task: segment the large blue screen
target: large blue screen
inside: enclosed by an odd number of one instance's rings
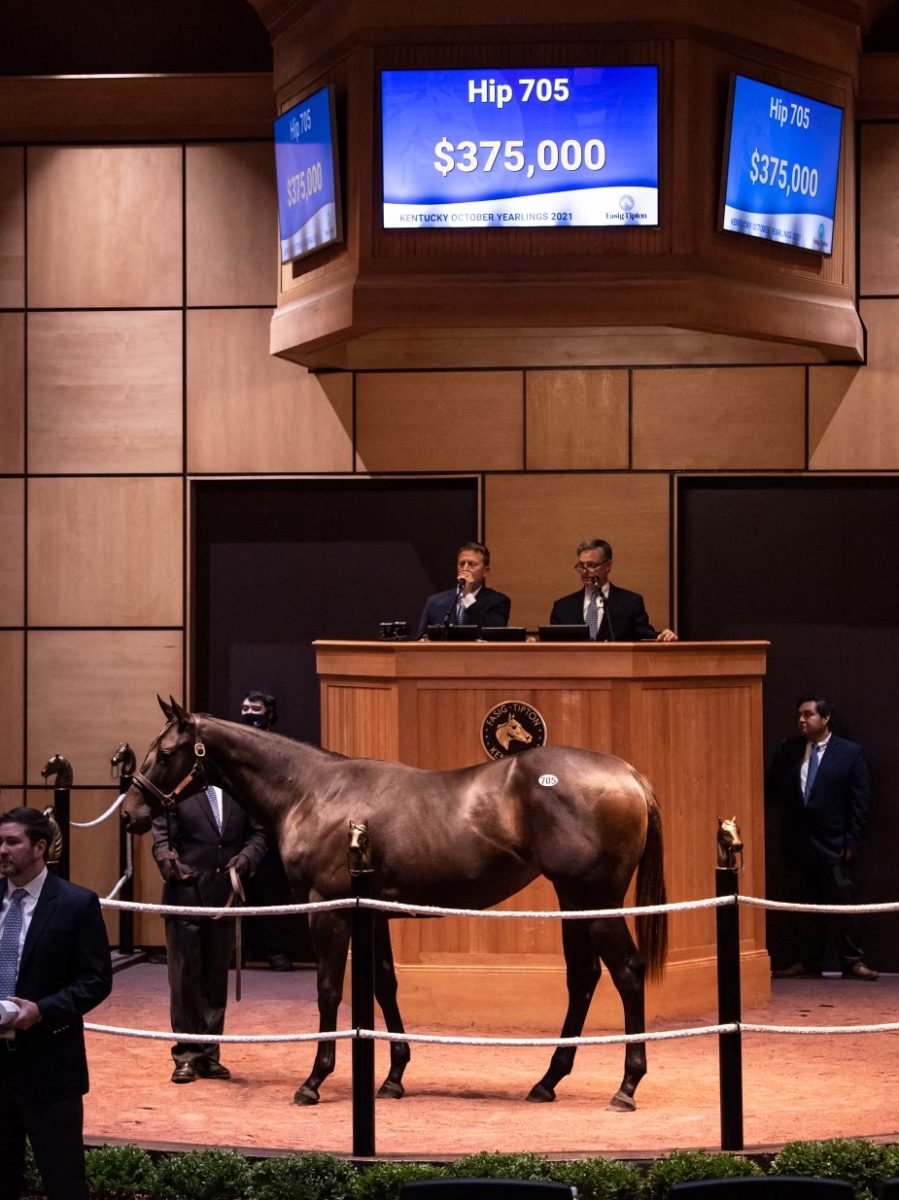
[[[722,229],[831,254],[843,112],[841,108],[739,75],[734,79],[724,193]]]
[[[334,137],[330,91],[326,86],[275,119],[274,127],[281,261],[286,263],[340,239],[341,235]]]
[[[658,224],[658,70],[657,66],[383,71],[381,77],[383,169],[383,223],[386,228],[495,228],[654,225]]]

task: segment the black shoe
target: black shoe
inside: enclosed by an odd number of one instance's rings
[[[171,1081],[177,1084],[190,1083],[196,1080],[197,1076],[197,1072],[193,1064],[187,1060],[177,1063],[171,1077]]]
[[[196,1074],[203,1078],[212,1079],[226,1080],[231,1078],[231,1071],[217,1060],[203,1059],[199,1059],[196,1063]]]
[[[809,969],[801,962],[784,968],[772,970],[772,978],[783,979],[821,978],[823,972]]]
[[[272,955],[267,959],[270,967],[273,971],[284,972],[294,971],[293,964],[286,954],[281,953]]]
[[[860,961],[858,961],[842,971],[842,979],[853,979],[863,981],[875,981],[880,978],[877,971],[870,968]]]

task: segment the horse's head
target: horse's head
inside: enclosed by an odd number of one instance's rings
[[[72,786],[73,778],[73,770],[67,759],[59,754],[54,754],[45,765],[41,772],[42,778],[47,782],[51,776],[57,777],[55,786],[59,788]]]
[[[122,804],[122,818],[128,831],[139,834],[147,832],[153,819],[178,800],[201,790],[205,785],[203,766],[205,750],[198,736],[197,718],[186,711],[170,696],[170,704],[157,697],[166,719],[166,725],[151,745],[139,771],[134,772],[133,781]]]

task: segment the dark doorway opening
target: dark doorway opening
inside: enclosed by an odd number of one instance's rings
[[[892,727],[892,687],[899,664],[899,479],[854,477],[814,478],[755,477],[738,479],[717,477],[679,479],[678,612],[682,639],[764,639],[771,642],[764,692],[764,753],[767,762],[779,738],[796,734],[796,698],[808,691],[820,690],[835,705],[834,731],[862,743],[874,779],[874,796],[865,849],[856,872],[860,902],[896,901],[895,864],[899,850],[899,822],[894,819],[891,790],[899,769],[899,746]],[[893,934],[894,918],[874,915],[860,918],[865,958],[882,970],[899,971],[899,947]],[[786,899],[779,817],[770,811],[766,815],[766,894],[771,899]],[[786,946],[789,919],[768,914],[768,948],[776,962]],[[728,730],[721,729],[721,752],[725,754]]]
[[[312,641],[318,639],[365,639],[378,637],[379,622],[406,619],[414,633],[427,595],[453,584],[456,549],[478,533],[478,488],[476,479],[340,479],[201,481],[193,484],[194,574],[193,703],[196,708],[235,720],[241,699],[250,687],[274,693],[279,709],[278,732],[317,744],[320,739],[319,692]]]

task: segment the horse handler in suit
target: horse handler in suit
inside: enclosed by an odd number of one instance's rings
[[[109,996],[112,984],[111,958],[106,930],[96,894],[47,872],[46,853],[53,834],[47,818],[37,808],[14,808],[0,815],[0,1122],[0,1200],[17,1200],[21,1194],[26,1135],[30,1141],[48,1200],[86,1200],[83,1136],[83,1096],[89,1089],[82,1017]]]
[[[253,874],[266,853],[267,843],[261,826],[249,817],[230,795],[212,786],[179,802],[169,813],[154,820],[152,828],[152,850],[164,882],[163,905],[224,907],[232,894],[231,868],[243,879]],[[227,999],[228,972],[235,943],[233,919],[180,915],[165,918],[171,1022],[175,1033],[222,1035]],[[199,1077],[227,1081],[231,1073],[221,1061],[219,1043],[204,1042],[201,1035],[197,1040],[182,1040],[171,1048],[175,1065],[171,1079],[175,1083],[191,1083]]]
[[[784,820],[784,843],[788,867],[797,878],[804,903],[852,906],[857,901],[851,871],[862,846],[870,805],[872,783],[861,745],[831,733],[832,708],[822,696],[805,696],[798,701],[799,736],[781,741],[766,772],[766,797],[782,808]],[[844,980],[877,981],[879,973],[865,965],[856,920],[851,914],[830,918],[816,914],[810,919],[802,918],[807,930],[804,950],[797,961],[772,973],[777,978],[820,977],[830,922]]]
[[[596,538],[581,542],[576,549],[577,560],[574,565],[582,582],[581,590],[554,601],[549,624],[558,625],[587,624],[593,641],[638,641],[642,640],[677,641],[677,633],[667,628],[658,633],[649,621],[643,598],[640,594],[616,586],[608,580],[612,565],[612,547],[606,540]]]

